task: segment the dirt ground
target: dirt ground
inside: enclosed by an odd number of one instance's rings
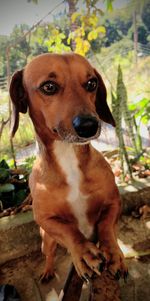
[[[127,263],[129,270],[129,276],[126,284],[122,279],[119,283],[121,292],[121,301],[150,301],[150,217],[144,220],[134,219],[131,217],[127,217],[123,216],[120,221],[119,226],[119,234],[118,232],[119,243],[125,254],[128,258]],[[44,264],[44,258],[40,251],[18,259],[9,262],[1,266],[0,280],[0,284],[4,284],[8,283],[14,285],[17,289],[21,297],[22,301],[46,301],[46,296],[53,287],[58,294],[63,287],[71,262],[70,256],[64,249],[58,249],[56,260],[56,277],[46,284],[41,284],[39,280]],[[85,290],[80,301],[87,301],[87,292],[88,290],[85,286]],[[103,300],[102,292],[99,301]],[[111,299],[115,301],[115,298]],[[52,301],[54,301],[53,297]]]

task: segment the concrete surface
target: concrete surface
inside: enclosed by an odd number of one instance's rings
[[[39,231],[38,227],[33,220],[33,215],[31,211],[24,213],[19,213],[19,214],[1,218],[0,221],[0,264],[2,264],[10,260],[26,255],[27,253],[39,250],[41,242],[39,235]]]
[[[150,217],[145,220],[140,219],[134,219],[130,217],[123,216],[120,222],[119,233],[119,242],[122,249],[126,257],[130,257],[127,259],[127,263],[129,270],[129,276],[128,280],[126,284],[121,281],[121,301],[150,301]]]
[[[18,213],[17,215],[13,215],[6,217],[0,218],[0,264],[4,263],[9,260],[17,258],[25,255],[30,252],[30,253],[34,251],[39,250],[41,241],[39,235],[39,229],[33,220],[33,216],[32,211],[22,213]],[[122,196],[129,194],[133,192],[138,192],[139,189],[144,188],[150,186],[150,182],[149,177],[144,179],[140,179],[139,181],[135,181],[131,184],[127,185],[119,185],[119,189]],[[127,211],[123,203],[122,209],[126,214],[126,210]],[[150,195],[148,199],[149,189],[147,193],[147,197],[150,205]],[[124,204],[128,207],[127,200]],[[134,203],[132,199],[133,206],[134,208]],[[135,202],[136,205],[136,199]],[[129,197],[130,199],[130,194]]]
[[[127,262],[129,270],[129,277],[127,283],[121,280],[120,282],[121,294],[121,301],[150,301],[150,218],[145,220],[139,220],[123,216],[120,221],[119,226],[119,243],[123,251],[128,258]],[[19,291],[22,301],[42,301],[46,300],[46,296],[53,287],[58,294],[62,288],[70,266],[71,260],[69,254],[63,249],[59,247],[56,258],[56,277],[47,284],[41,284],[39,280],[44,264],[44,258],[39,250],[29,255],[32,246],[30,241],[30,247],[28,244],[28,253],[26,247],[26,255],[22,257],[10,261],[1,265],[0,284],[8,283],[13,284]],[[19,246],[21,241],[24,242],[20,238],[20,233],[16,238],[15,244]],[[36,242],[39,246],[39,238],[36,232],[37,237],[33,238],[32,236],[32,244]],[[87,301],[86,292],[82,297],[82,301]],[[27,231],[30,232],[30,226]],[[24,227],[25,234],[27,233]]]
[[[71,262],[71,258],[64,249],[58,248],[56,259],[56,278],[52,279],[48,284],[41,284],[39,280],[43,269],[45,260],[40,250],[41,240],[38,227],[33,220],[33,216],[31,211],[24,213],[20,213],[14,216],[4,217],[0,219],[0,267],[1,271],[0,276],[0,284],[13,284],[17,289],[20,294],[22,301],[45,301],[47,295],[53,287],[58,294],[63,287]],[[136,219],[132,217],[122,216],[119,224],[118,241],[127,259],[127,263],[129,268],[129,277],[127,283],[121,280],[120,282],[121,296],[121,301],[150,301],[150,217],[144,220],[142,219]],[[149,179],[143,179],[138,186],[136,182],[135,187],[125,187],[122,192],[137,191],[139,187],[144,187],[149,186]],[[87,301],[88,287],[84,287],[80,301]],[[101,295],[99,301],[105,300]],[[111,300],[115,301],[115,297]]]

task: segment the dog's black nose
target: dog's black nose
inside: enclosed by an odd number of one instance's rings
[[[85,138],[89,138],[94,136],[97,132],[98,128],[98,122],[96,118],[92,116],[84,115],[80,115],[82,116],[76,116],[73,120],[73,126],[75,130],[79,137]]]

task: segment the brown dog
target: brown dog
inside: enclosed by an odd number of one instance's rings
[[[120,199],[111,168],[100,153],[91,146],[90,141],[100,136],[101,120],[115,126],[114,120],[106,102],[106,90],[101,77],[86,59],[76,54],[44,54],[35,58],[22,70],[15,73],[12,79],[10,87],[10,93],[14,108],[14,117],[12,127],[12,136],[16,132],[19,122],[19,112],[26,113],[27,108],[34,125],[39,147],[39,155],[34,165],[30,179],[30,187],[33,200],[33,211],[36,222],[40,225],[43,240],[42,249],[46,257],[46,264],[43,278],[47,279],[54,274],[53,266],[54,256],[57,243],[63,245],[70,251],[72,259],[79,276],[83,277],[90,276],[95,272],[99,274],[99,268],[103,259],[102,253],[106,259],[106,266],[114,275],[127,277],[127,270],[124,264],[124,257],[117,243],[115,230],[120,211]],[[99,242],[99,247],[91,242],[95,233]]]

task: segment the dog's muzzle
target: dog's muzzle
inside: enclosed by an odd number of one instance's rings
[[[97,132],[99,127],[99,123],[97,119],[95,117],[87,115],[80,115],[75,117],[72,122],[73,126],[74,129],[78,136],[82,138],[91,138],[95,136]]]

